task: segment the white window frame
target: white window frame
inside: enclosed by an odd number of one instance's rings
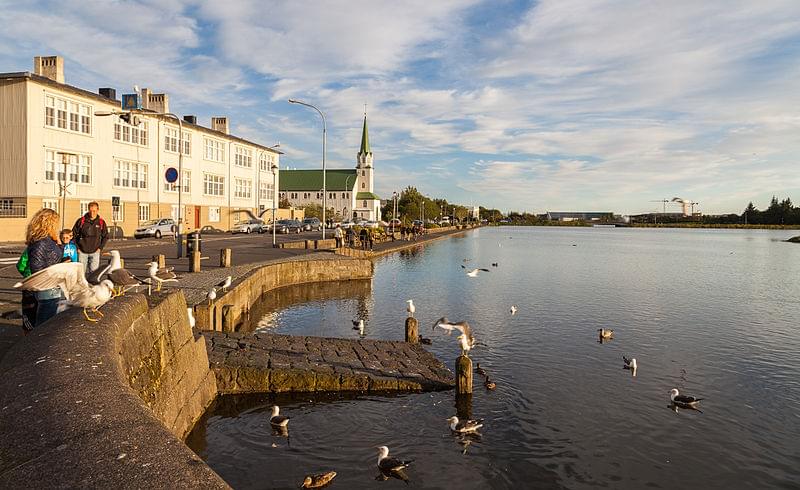
[[[142,223],[150,220],[150,203],[138,203],[138,223]]]
[[[225,195],[225,177],[220,175],[204,173],[204,179],[203,194],[207,196],[222,197]]]
[[[191,170],[183,170],[183,193],[190,193],[191,189]],[[163,188],[164,192],[177,193],[178,189],[178,182],[170,183],[165,181]]]
[[[117,119],[114,124],[114,140],[120,142],[142,147],[148,147],[149,143],[149,129],[147,121],[141,121],[138,127],[127,123],[121,120]]]
[[[178,142],[178,128],[176,127],[165,126],[164,143],[164,151],[177,154]],[[191,156],[191,133],[187,131],[183,131],[182,143],[184,147],[183,155],[187,156]]]
[[[61,182],[65,180],[63,176],[63,164],[62,162],[63,154],[67,154],[69,161],[67,168],[67,176],[66,180],[68,184],[85,185],[92,185],[92,156],[87,154],[81,154],[70,152],[61,152],[55,149],[45,148],[45,165],[44,180],[48,182]]]
[[[59,211],[59,200],[57,199],[43,199],[42,202],[42,208],[45,209],[51,209],[56,212],[58,213]]]
[[[148,189],[148,164],[143,162],[137,162],[126,160],[115,159],[114,164],[112,186],[116,188],[137,189]]]
[[[84,214],[88,213],[89,203],[92,201],[85,201],[83,200],[79,202],[80,208],[80,212],[81,216],[86,215]]]
[[[267,200],[272,201],[274,198],[274,188],[272,182],[265,182],[260,182],[259,197],[260,200]]]
[[[252,150],[246,147],[238,145],[234,145],[234,165],[245,168],[252,168]]]
[[[85,103],[48,92],[44,93],[44,127],[89,136],[93,136],[93,106]]]
[[[235,177],[234,180],[234,197],[241,199],[252,199],[252,180],[250,179]]]
[[[112,206],[112,223],[120,223],[124,221],[124,202],[120,201],[120,206]]]
[[[220,222],[220,218],[221,216],[220,211],[220,207],[216,206],[212,206],[208,208],[208,221],[211,223],[216,223]]]
[[[225,163],[225,158],[226,142],[212,138],[204,137],[204,149],[203,156],[205,160],[220,163]]]

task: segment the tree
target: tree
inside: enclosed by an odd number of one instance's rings
[[[291,205],[287,197],[284,196],[279,199],[279,202],[278,207],[282,209],[288,209],[292,206]]]

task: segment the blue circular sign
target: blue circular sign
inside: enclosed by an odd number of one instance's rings
[[[178,179],[178,170],[173,167],[168,167],[165,173],[165,178],[168,183],[175,183]]]

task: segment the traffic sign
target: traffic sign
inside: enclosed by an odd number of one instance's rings
[[[136,93],[132,94],[123,94],[121,106],[122,110],[140,110],[142,107],[141,100],[139,94]]]
[[[178,170],[173,167],[169,167],[168,169],[167,167],[165,174],[165,178],[168,183],[175,183],[178,179]]]

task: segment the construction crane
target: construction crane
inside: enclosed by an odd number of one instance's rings
[[[684,216],[694,216],[694,206],[701,204],[698,202],[688,200],[678,197],[672,197],[671,202],[681,203],[682,207],[682,211]]]
[[[663,210],[662,214],[666,214],[666,204],[670,202],[671,201],[667,199],[664,199],[660,200],[652,200],[648,202],[661,202],[663,205]]]

